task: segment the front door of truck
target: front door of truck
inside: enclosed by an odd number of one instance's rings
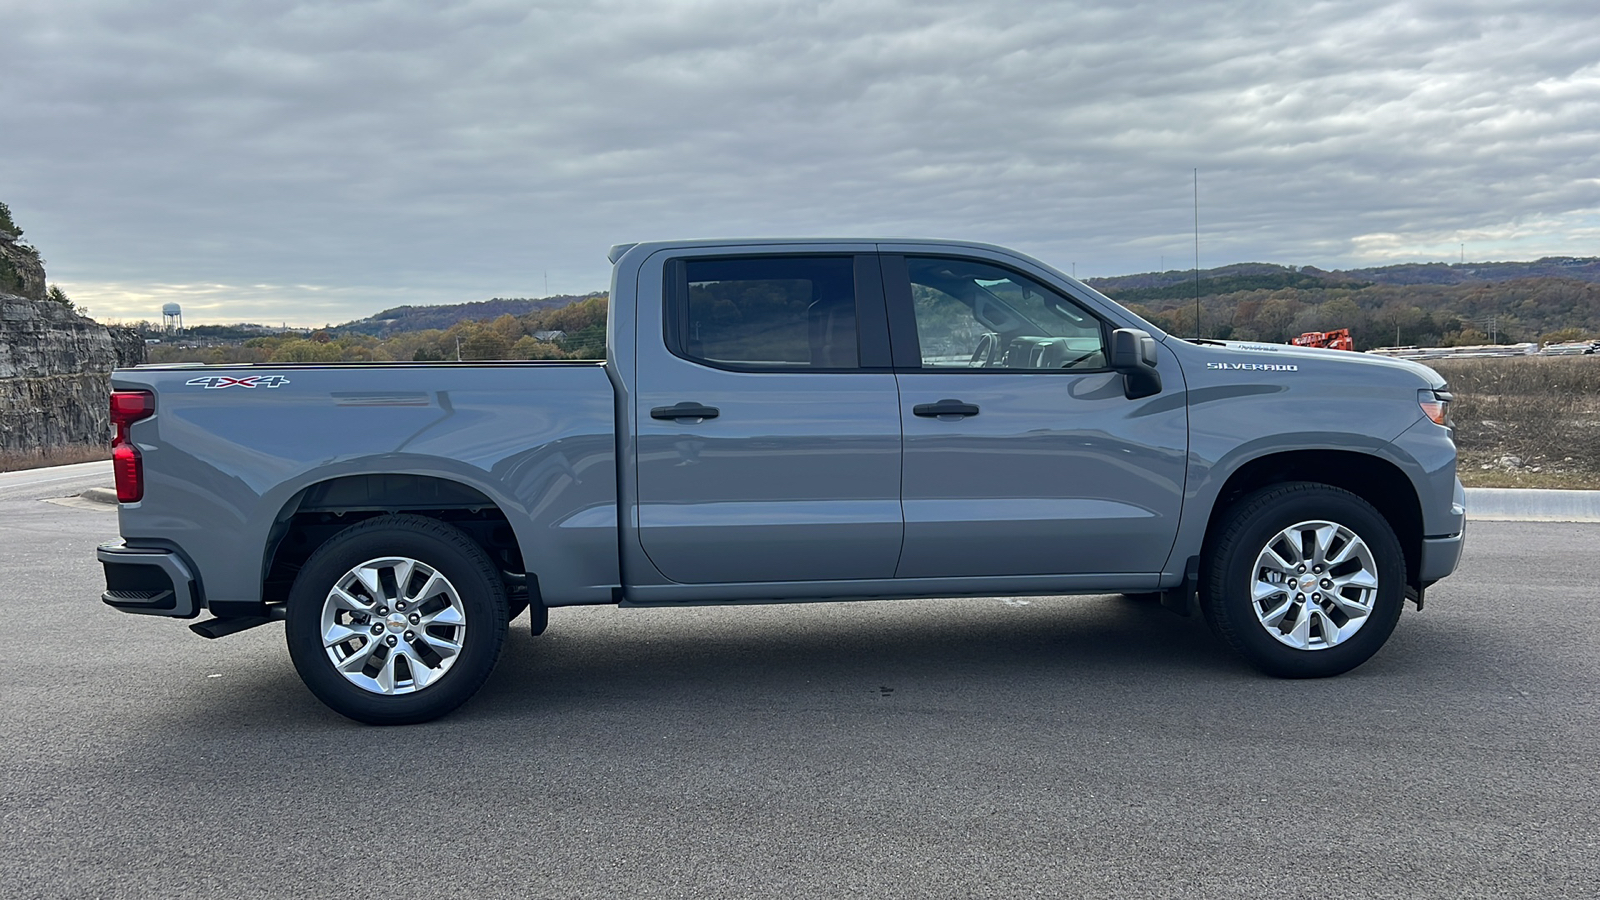
[[[904,437],[903,503],[906,527],[898,577],[1136,574],[1160,572],[1174,542],[1182,499],[1187,441],[1181,379],[1172,371],[1162,394],[1133,401],[1125,398],[1122,376],[1106,367],[1110,326],[1077,301],[1016,270],[975,258],[885,255],[882,266],[894,335]]]
[[[689,256],[665,261],[663,330],[640,319],[634,413],[637,444],[637,529],[642,549],[661,575],[676,583],[703,584],[892,578],[903,532],[900,508],[901,440],[895,377],[891,370],[877,259],[866,253]]]

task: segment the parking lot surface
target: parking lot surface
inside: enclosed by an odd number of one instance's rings
[[[1452,897],[1594,897],[1600,873],[1600,717],[1595,524],[1473,523],[1462,570],[1430,592],[1425,612],[1408,609],[1388,646],[1368,665],[1337,679],[1293,682],[1260,677],[1225,654],[1203,625],[1121,597],[1010,598],[656,610],[554,609],[548,634],[533,639],[519,619],[489,685],[458,713],[428,725],[384,729],[353,724],[322,707],[295,678],[278,624],[207,642],[174,620],[128,616],[102,607],[94,544],[116,537],[113,508],[42,502],[105,479],[0,485],[0,613],[6,623],[0,701],[0,897],[30,897]]]

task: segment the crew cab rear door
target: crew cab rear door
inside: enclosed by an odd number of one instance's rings
[[[1163,393],[1135,401],[1125,398],[1123,377],[1106,366],[1111,325],[1084,302],[1001,260],[915,252],[882,256],[904,430],[903,506],[906,531],[897,576],[904,578],[1024,575],[1093,575],[1159,573],[1175,541],[1184,484],[1188,430],[1180,376],[1170,371]]]
[[[647,558],[669,581],[691,585],[893,578],[903,531],[900,508],[901,439],[898,395],[889,353],[880,277],[875,255],[820,248],[786,251],[686,249],[640,271],[639,297],[656,293],[646,279],[660,277],[662,304],[656,316],[640,301],[633,414],[637,438],[637,535]]]

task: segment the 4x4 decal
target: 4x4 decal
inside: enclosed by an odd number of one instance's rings
[[[202,386],[207,389],[218,389],[238,386],[253,389],[257,387],[274,388],[289,383],[289,378],[281,375],[255,375],[238,377],[213,375],[191,379],[184,383],[190,386]]]

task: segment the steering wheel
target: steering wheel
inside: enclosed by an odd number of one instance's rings
[[[980,336],[979,340],[968,363],[968,367],[975,368],[987,366],[997,342],[997,336],[992,332],[986,332]]]

